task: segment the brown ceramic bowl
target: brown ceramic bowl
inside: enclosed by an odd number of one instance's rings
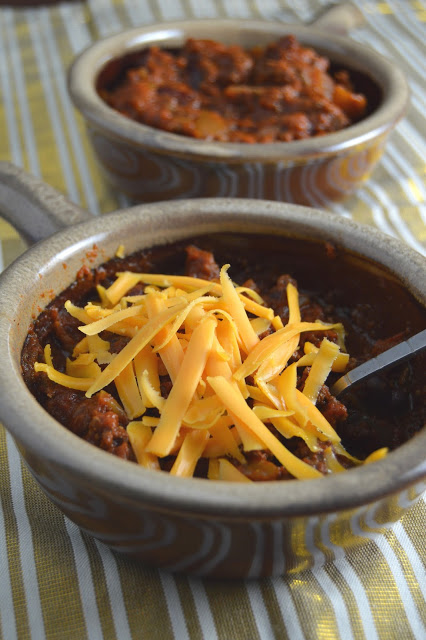
[[[327,206],[328,202],[340,200],[351,194],[367,179],[382,153],[386,139],[406,110],[408,99],[407,84],[403,75],[393,63],[374,51],[349,39],[324,30],[327,24],[317,28],[261,21],[226,20],[172,22],[130,29],[95,43],[77,57],[69,71],[69,92],[74,103],[86,122],[89,135],[101,166],[111,184],[135,200],[149,202],[166,199],[196,197],[249,197],[291,202],[313,206]],[[236,43],[243,46],[265,45],[288,33],[294,34],[298,40],[330,58],[333,64],[349,69],[359,81],[360,87],[368,96],[371,112],[361,121],[340,131],[319,137],[289,142],[253,144],[210,142],[162,131],[133,121],[109,107],[97,94],[97,84],[108,66],[109,80],[120,68],[119,59],[154,44],[163,47],[179,47],[187,37],[209,38],[226,43]]]
[[[332,241],[370,265],[373,260],[426,310],[426,261],[422,256],[400,242],[341,217],[297,205],[245,199],[198,199],[142,205],[94,219],[53,190],[11,166],[0,163],[0,211],[32,242],[58,229],[63,229],[32,247],[0,276],[0,419],[13,437],[29,469],[50,499],[84,530],[111,547],[159,567],[215,577],[253,577],[282,574],[313,566],[316,552],[312,542],[325,525],[339,543],[354,551],[363,541],[361,523],[368,513],[377,519],[377,529],[399,518],[426,487],[426,429],[379,462],[321,479],[242,484],[170,476],[164,472],[151,471],[95,448],[63,427],[45,412],[28,390],[21,375],[20,354],[31,321],[51,299],[71,283],[82,264],[94,266],[114,255],[119,243],[124,244],[127,252],[192,236],[217,231],[262,234]],[[93,244],[99,247],[93,263]]]

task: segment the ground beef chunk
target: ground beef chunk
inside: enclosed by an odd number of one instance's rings
[[[367,111],[367,96],[354,92],[348,72],[331,73],[329,60],[299,43],[294,36],[289,35],[265,47],[257,46],[250,50],[206,39],[188,39],[180,49],[161,50],[156,46],[127,56],[106,66],[97,85],[100,96],[110,106],[131,119],[160,129],[195,138],[227,142],[255,143],[286,142],[339,130],[360,119]]]
[[[128,423],[128,419],[115,400],[107,393],[101,392],[90,398],[86,398],[82,393],[69,389],[56,390],[53,397],[47,399],[45,407],[48,412],[71,431],[88,442],[119,457],[131,460],[135,459],[125,427]]]
[[[327,385],[322,385],[319,391],[316,403],[317,407],[331,425],[334,428],[338,427],[338,424],[347,419],[347,410],[344,404],[343,404],[332,395]],[[297,386],[299,390],[303,391],[304,386],[307,376],[309,375],[310,367],[305,367],[297,382]]]
[[[335,398],[330,392],[328,386],[323,385],[319,392],[317,400],[317,407],[328,421],[334,428],[337,428],[339,424],[346,419],[348,414],[347,409],[344,404]]]
[[[318,441],[319,451],[313,452],[311,451],[303,440],[295,439],[295,445],[293,449],[294,454],[307,464],[315,468],[323,474],[327,474],[327,466],[325,458],[324,450],[331,445],[329,441]]]
[[[285,325],[288,321],[289,311],[288,307],[286,290],[289,283],[290,283],[297,287],[297,283],[289,274],[284,274],[278,278],[275,285],[264,296],[265,305],[273,308],[275,313],[280,316]]]
[[[186,274],[189,276],[209,280],[218,280],[220,275],[220,268],[217,264],[212,253],[211,252],[202,250],[192,245],[191,245],[186,248]]]
[[[51,310],[51,321],[54,334],[64,350],[69,353],[72,353],[74,346],[82,337],[81,333],[78,328],[81,324],[81,321],[73,317],[63,308],[59,309],[53,307]]]
[[[268,481],[285,479],[289,479],[292,477],[285,468],[278,464],[272,455],[265,451],[252,451],[246,453],[245,456],[247,460],[247,464],[242,464],[235,460],[233,462],[237,469],[252,481]]]
[[[21,357],[21,368],[24,379],[31,391],[37,398],[37,378],[40,376],[34,370],[34,364],[37,362],[43,361],[44,357],[39,337],[32,326],[30,329],[25,341]]]
[[[127,336],[123,336],[115,334],[108,332],[104,332],[104,337],[110,344],[109,352],[114,353],[119,353],[130,340]]]

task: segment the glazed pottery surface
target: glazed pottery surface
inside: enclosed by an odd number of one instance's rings
[[[399,518],[426,487],[426,430],[378,463],[318,480],[260,483],[250,485],[172,477],[166,473],[150,471],[101,451],[69,432],[44,411],[25,386],[20,369],[20,352],[31,321],[54,296],[71,283],[82,263],[92,267],[112,257],[121,243],[128,253],[144,247],[219,230],[227,232],[267,233],[327,240],[385,266],[426,307],[426,262],[420,254],[379,232],[325,212],[295,205],[245,199],[203,199],[140,205],[95,219],[47,186],[7,164],[0,164],[0,198],[3,215],[17,226],[31,242],[59,228],[63,229],[32,247],[0,275],[0,419],[11,434],[32,473],[51,500],[80,527],[110,547],[141,559],[146,563],[176,571],[219,577],[255,577],[281,574],[312,566],[317,561],[306,544],[317,524],[329,526],[339,544],[353,548],[362,543],[361,536],[348,539],[348,523],[362,519],[372,508],[384,525]],[[66,228],[68,218],[78,223]],[[23,207],[33,218],[22,215]]]
[[[172,22],[131,29],[96,42],[78,56],[69,71],[68,85],[71,98],[86,121],[88,132],[101,167],[111,184],[137,201],[149,202],[166,199],[202,197],[242,197],[266,199],[318,206],[342,199],[353,193],[370,174],[381,155],[388,136],[405,112],[408,102],[408,88],[403,74],[395,65],[371,49],[325,29],[333,26],[325,19],[310,27],[262,21],[240,20],[205,20]],[[323,136],[283,143],[250,144],[213,142],[191,138],[155,129],[133,121],[110,108],[97,94],[96,85],[100,72],[114,59],[150,46],[178,47],[189,37],[206,38],[244,46],[265,45],[289,33],[293,34],[304,44],[312,47],[332,60],[334,64],[361,73],[374,89],[376,106],[368,117],[343,130]],[[343,17],[338,15],[338,25],[344,25]]]

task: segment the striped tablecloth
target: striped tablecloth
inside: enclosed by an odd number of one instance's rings
[[[11,439],[0,425],[0,639],[24,639],[169,639],[243,640],[270,639],[422,639],[426,637],[426,584],[425,561],[426,500],[416,500],[402,519],[384,527],[373,511],[361,524],[354,522],[352,536],[362,536],[365,543],[356,554],[336,544],[320,525],[305,542],[318,560],[313,568],[281,578],[247,582],[213,582],[172,575],[148,568],[115,554],[80,531],[45,498],[22,463]],[[37,8],[19,8],[0,6],[0,159],[11,161],[37,175],[97,215],[127,204],[121,196],[110,191],[99,172],[80,120],[68,100],[64,71],[74,56],[93,40],[132,25],[192,17],[261,17],[294,23],[311,20],[328,0],[89,0],[85,2],[65,2]],[[424,253],[426,246],[425,206],[426,110],[425,72],[426,4],[423,0],[357,0],[366,22],[352,34],[354,39],[371,46],[395,61],[407,73],[412,93],[411,106],[406,118],[399,124],[374,175],[352,199],[334,207],[335,213],[378,227]],[[0,219],[0,269],[12,261],[26,247],[11,227]],[[380,526],[383,534],[374,535]]]

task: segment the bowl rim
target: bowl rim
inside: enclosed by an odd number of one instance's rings
[[[39,243],[27,251],[0,275],[0,299],[7,300],[7,312],[0,314],[0,351],[3,361],[0,371],[0,416],[8,430],[22,448],[55,464],[59,464],[64,475],[78,474],[101,490],[108,490],[122,501],[137,501],[163,512],[208,517],[221,516],[232,520],[249,517],[254,519],[317,515],[321,513],[351,509],[404,489],[426,478],[426,429],[380,461],[333,476],[316,480],[280,481],[239,485],[222,482],[190,478],[175,478],[166,473],[147,470],[111,455],[82,440],[62,426],[41,407],[26,387],[20,372],[20,346],[13,343],[13,329],[20,319],[13,316],[23,304],[28,305],[32,288],[29,284],[21,290],[17,285],[25,282],[24,273],[57,272],[65,256],[82,255],[96,242],[99,246],[108,241],[117,243],[117,224],[126,233],[142,222],[148,236],[154,223],[152,217],[181,231],[181,223],[186,211],[202,208],[208,214],[201,223],[206,233],[212,228],[211,215],[225,222],[232,209],[229,231],[238,217],[253,231],[251,224],[273,224],[287,236],[289,227],[297,227],[301,235],[308,235],[321,228],[320,238],[332,231],[334,240],[351,251],[351,243],[360,243],[366,256],[378,251],[383,251],[385,268],[398,270],[402,265],[408,272],[408,281],[426,306],[426,261],[415,250],[373,228],[360,224],[334,214],[297,205],[267,201],[223,198],[205,198],[139,205],[104,216],[101,226],[98,218],[72,226]],[[191,227],[186,236],[195,234]]]
[[[68,69],[67,85],[72,102],[91,125],[108,133],[113,139],[120,139],[135,148],[141,147],[159,153],[205,161],[274,163],[279,162],[304,162],[308,159],[343,153],[379,137],[393,129],[406,112],[409,100],[409,89],[404,74],[393,62],[374,50],[353,40],[309,26],[280,23],[267,20],[237,19],[197,19],[167,22],[131,28],[101,39],[91,44],[78,54]],[[96,76],[108,61],[154,43],[165,42],[171,38],[184,39],[187,35],[208,32],[224,33],[237,29],[241,34],[253,31],[269,34],[274,37],[291,33],[302,39],[312,39],[322,44],[311,46],[334,50],[339,56],[346,54],[359,65],[362,61],[365,72],[381,87],[384,97],[379,107],[364,119],[342,130],[322,136],[288,142],[246,144],[200,140],[154,128],[131,120],[108,106],[96,92],[94,84]]]

